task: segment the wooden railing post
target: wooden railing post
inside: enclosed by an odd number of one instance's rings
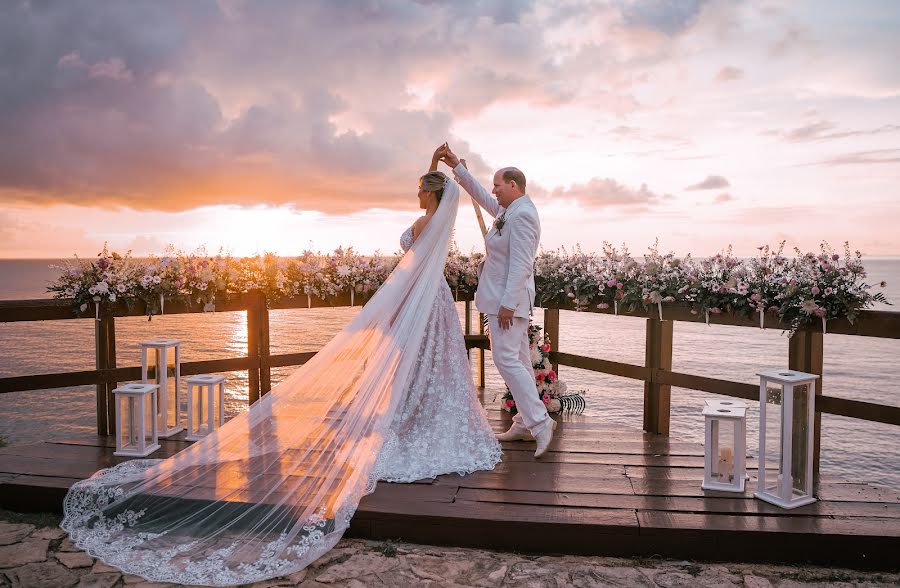
[[[820,376],[816,382],[815,393],[817,397],[822,395],[823,389],[823,383],[822,379],[824,358],[824,347],[823,334],[819,332],[797,330],[789,341],[789,368],[795,370]],[[797,407],[792,428],[793,432],[792,445],[794,452],[792,463],[800,465],[799,452],[806,448],[805,411]],[[813,477],[814,485],[818,485],[821,450],[821,413],[818,408],[817,400],[813,424]],[[798,470],[791,475],[802,477],[807,474]]]
[[[101,315],[99,320],[95,320],[95,353],[96,367],[99,371],[116,367],[114,324],[114,317],[107,315]],[[113,429],[115,404],[112,395],[112,390],[116,387],[115,383],[107,381],[103,373],[97,378],[96,391],[97,423],[97,435],[109,435],[114,433]]]
[[[559,309],[544,308],[544,333],[550,340],[551,352],[559,352],[559,319],[560,313]],[[552,362],[552,369],[559,375],[559,366],[557,362]]]
[[[258,307],[259,317],[259,345],[260,365],[259,369],[260,379],[260,388],[261,394],[267,394],[271,389],[270,328],[270,319],[265,296],[261,296]]]
[[[479,350],[477,386],[481,388],[485,387],[485,359],[486,349],[480,348]],[[478,313],[478,332],[481,336],[485,334],[485,315],[482,313]]]
[[[466,300],[464,303],[465,314],[464,321],[464,334],[469,336],[472,332],[471,324],[472,312],[472,301]],[[467,348],[467,357],[471,358],[470,349]]]
[[[648,318],[646,329],[645,366],[651,370],[651,380],[644,383],[644,431],[668,436],[670,429],[670,415],[671,385],[661,384],[655,382],[654,374],[656,370],[672,371],[673,331],[673,321],[663,321],[653,318]]]
[[[246,311],[247,315],[247,334],[248,356],[252,363],[248,370],[248,403],[251,405],[257,401],[260,397],[260,330],[259,326],[260,320],[260,314],[257,303],[254,299],[247,307]]]

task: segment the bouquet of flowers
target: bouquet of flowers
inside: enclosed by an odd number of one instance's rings
[[[66,261],[62,266],[52,266],[61,272],[57,280],[48,287],[48,291],[54,293],[56,298],[72,299],[75,312],[85,313],[90,307],[94,308],[95,317],[99,318],[100,305],[105,302],[113,303],[121,299],[129,302],[142,291],[137,275],[142,273],[140,268],[131,257],[130,251],[123,256],[115,252],[110,252],[104,243],[104,248],[92,262],[76,257],[73,262]]]
[[[641,304],[644,308],[655,306],[661,321],[663,317],[662,304],[685,300],[687,290],[683,288],[686,281],[686,275],[690,274],[691,261],[689,256],[684,260],[677,257],[672,252],[664,255],[659,253],[657,240],[650,248],[642,264],[633,267],[634,273],[630,276],[634,282],[625,290],[624,301],[632,310]]]
[[[822,242],[819,254],[810,253],[802,254],[799,248],[795,250],[798,255],[781,281],[785,290],[777,296],[781,303],[778,312],[783,322],[789,324],[792,331],[820,320],[825,333],[828,319],[845,318],[852,323],[856,318],[859,311],[875,302],[887,303],[882,292],[871,293],[872,286],[865,282],[866,274],[859,251],[851,254],[849,244],[845,243],[844,258],[834,252],[828,244]],[[887,285],[882,281],[881,287]]]
[[[444,272],[448,285],[458,298],[460,292],[467,293],[474,293],[478,283],[478,265],[485,256],[480,253],[473,253],[467,256],[460,253],[454,245],[450,250]]]
[[[548,412],[577,413],[583,412],[586,405],[584,397],[581,393],[567,393],[567,385],[559,380],[556,373],[552,368],[549,358],[550,348],[550,341],[549,336],[540,337],[541,327],[530,323],[528,331],[531,359],[534,372],[537,396],[547,408]],[[518,411],[513,397],[508,387],[501,401],[501,407],[515,416]]]

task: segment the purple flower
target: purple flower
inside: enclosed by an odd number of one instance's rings
[[[811,291],[813,295],[817,295],[820,293],[820,289],[816,286],[813,286]]]

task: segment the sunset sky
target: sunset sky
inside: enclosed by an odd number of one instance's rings
[[[34,1],[8,0],[0,5],[0,258],[93,256],[104,244],[140,255],[159,252],[169,243],[186,249],[223,247],[240,256],[269,250],[284,255],[351,244],[363,252],[395,252],[400,234],[417,216],[416,184],[436,146],[446,140],[487,186],[496,168],[512,164],[522,169],[542,217],[544,249],[575,245],[598,251],[605,239],[640,253],[658,236],[662,249],[706,256],[731,243],[739,255],[753,254],[757,245],[781,241],[812,250],[824,239],[839,247],[845,239],[868,255],[900,255],[900,1],[793,1],[613,0],[602,2],[308,0],[298,1]],[[472,206],[462,201],[456,238],[463,251],[482,248]]]

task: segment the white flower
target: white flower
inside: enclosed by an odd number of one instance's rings
[[[152,280],[154,284],[160,284],[161,282],[161,278],[157,275],[158,276],[153,276]]]
[[[118,284],[116,287],[116,288],[120,294],[126,292],[127,289],[125,285],[123,284]]]
[[[110,292],[109,297],[110,302],[115,302],[116,300],[116,295],[115,293],[111,293]]]
[[[343,265],[339,265],[336,269],[338,275],[342,277],[345,277],[351,274],[351,270],[348,266],[341,264]]]
[[[107,283],[108,282],[102,281],[96,285],[95,290],[96,292],[101,294],[105,294],[109,292],[109,287]]]

